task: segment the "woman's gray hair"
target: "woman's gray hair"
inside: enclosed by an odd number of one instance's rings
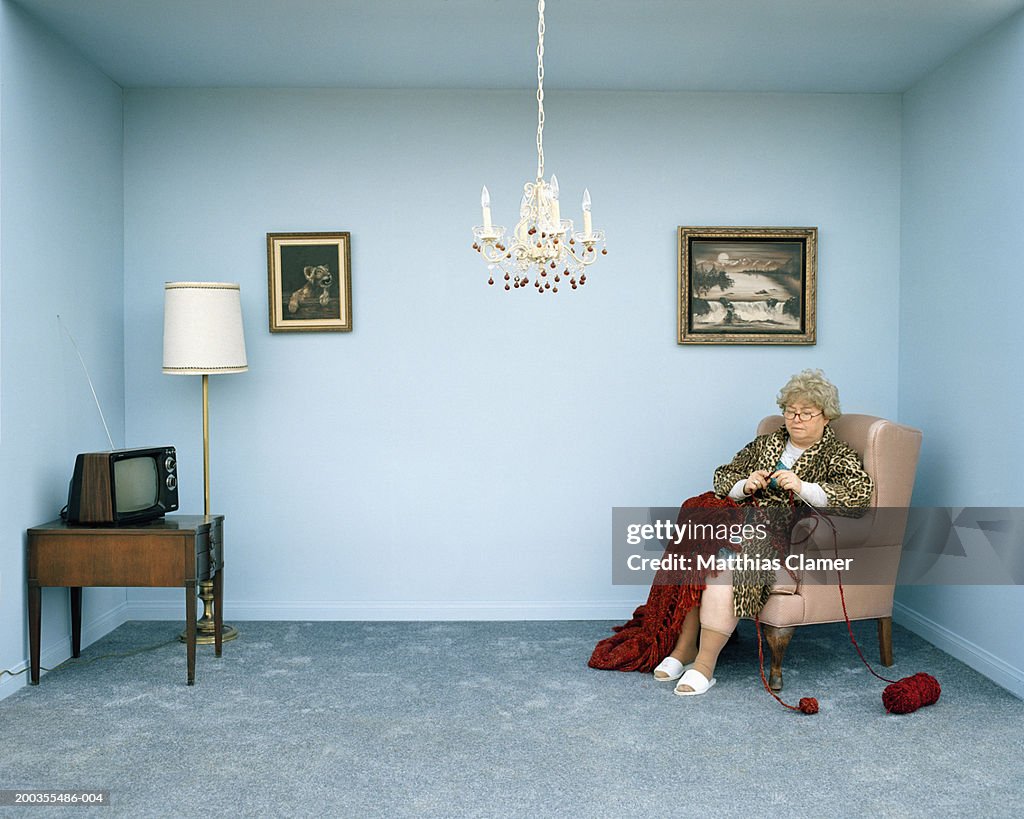
[[[827,420],[833,420],[841,416],[838,388],[828,380],[820,369],[806,369],[791,377],[777,397],[778,406],[782,409],[800,399],[821,409]]]

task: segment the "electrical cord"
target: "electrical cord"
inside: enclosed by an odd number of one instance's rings
[[[19,671],[0,670],[0,679],[2,679],[4,675],[8,675],[12,677],[18,676],[25,673],[28,671],[28,667],[24,668]],[[50,671],[51,669],[40,666],[40,671]]]
[[[72,657],[60,664],[62,666],[70,663],[74,666],[87,665],[102,659],[125,658],[152,651],[178,642],[178,637],[172,637],[171,639],[152,645],[122,653],[111,653],[85,659]],[[18,671],[0,670],[0,680],[5,674],[13,677],[26,673],[29,669],[27,667]],[[41,666],[39,670],[48,672],[54,670]]]

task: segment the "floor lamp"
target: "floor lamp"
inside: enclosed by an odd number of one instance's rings
[[[248,371],[238,284],[206,282],[167,282],[165,286],[163,352],[163,372],[167,375],[202,375],[204,516],[210,514],[208,377],[212,374],[238,373]],[[212,580],[200,581],[199,596],[205,606],[202,617],[197,623],[197,643],[214,644],[216,630],[212,610],[213,599]],[[222,641],[234,640],[239,634],[233,626],[223,625]]]

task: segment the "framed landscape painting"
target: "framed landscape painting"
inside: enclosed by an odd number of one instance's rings
[[[350,236],[349,232],[267,233],[267,241],[270,332],[352,331]]]
[[[816,295],[817,227],[678,227],[678,344],[792,344],[811,345],[816,343]]]

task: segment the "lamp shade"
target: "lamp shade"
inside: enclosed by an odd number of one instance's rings
[[[240,300],[239,284],[210,282],[166,282],[165,287],[163,353],[163,372],[167,374],[214,374],[244,372],[248,370]]]

